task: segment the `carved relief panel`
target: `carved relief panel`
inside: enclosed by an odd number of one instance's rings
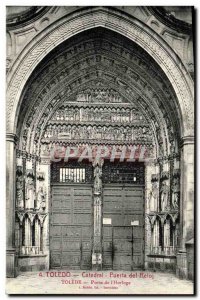
[[[150,125],[143,113],[131,105],[116,92],[113,90],[108,90],[101,88],[97,89],[90,89],[77,94],[76,98],[74,103],[63,103],[53,114],[46,126],[42,138],[42,144],[47,144],[58,141],[60,142],[69,141],[77,142],[82,141],[86,141],[90,142],[96,140],[101,143],[106,141],[111,143],[116,142],[120,144],[127,144],[131,143],[138,144],[145,144],[154,145],[154,136]],[[85,105],[80,105],[81,101]]]

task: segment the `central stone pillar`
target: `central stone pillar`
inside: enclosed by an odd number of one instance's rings
[[[101,237],[102,217],[102,173],[103,159],[99,159],[95,161],[93,165],[94,169],[94,184],[93,191],[94,211],[94,235],[93,244],[92,263],[92,269],[95,270],[101,270],[102,268],[102,244]]]

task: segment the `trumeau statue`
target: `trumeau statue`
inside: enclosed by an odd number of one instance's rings
[[[93,163],[94,169],[94,194],[98,195],[101,194],[102,190],[102,168],[104,161],[103,159],[99,157],[98,159],[97,157]]]

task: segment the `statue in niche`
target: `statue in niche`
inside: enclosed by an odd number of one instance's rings
[[[169,203],[169,186],[168,186],[166,181],[163,181],[161,188],[161,210],[164,211],[168,209]]]
[[[180,192],[179,183],[179,178],[174,178],[172,186],[172,208],[175,210],[177,210],[179,207],[178,203],[179,199],[179,190]]]
[[[40,186],[37,194],[37,208],[42,211],[45,211],[46,205],[46,193],[43,186]]]
[[[159,192],[158,183],[159,182],[152,182],[152,191],[151,189],[149,197],[150,205],[150,210],[153,211],[157,211],[158,207]]]
[[[23,198],[23,177],[21,176],[17,176],[16,181],[16,193],[17,203],[17,207],[22,209],[23,207],[24,209]]]
[[[25,208],[30,209],[34,208],[35,194],[35,192],[34,181],[32,177],[27,177],[26,180],[26,203]]]

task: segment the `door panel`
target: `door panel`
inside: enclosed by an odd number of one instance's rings
[[[92,187],[84,185],[78,186],[80,185],[69,186],[65,184],[52,185],[51,221],[50,228],[50,262],[51,268],[91,269],[92,236],[93,228],[92,199]]]
[[[108,269],[109,270],[113,269],[113,249],[112,232],[112,226],[105,226],[104,224],[102,232],[103,236],[102,246],[103,252],[103,269],[106,270]]]
[[[144,255],[143,257],[144,245],[144,227],[142,226],[133,226],[133,269],[142,268],[143,268],[144,262],[143,264]]]
[[[115,226],[117,227],[113,227],[113,249],[114,247],[113,254],[113,270],[132,270],[132,227],[119,227]]]
[[[110,219],[111,225],[103,224],[103,267],[104,269],[125,270],[141,269],[143,267],[144,229],[144,205],[143,186],[116,186],[112,185],[104,187],[103,198],[103,222],[104,224],[104,219]]]

